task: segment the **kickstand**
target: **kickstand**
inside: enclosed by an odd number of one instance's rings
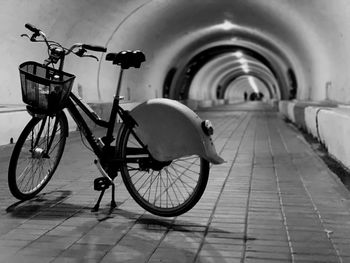
[[[98,212],[100,204],[100,203],[105,192],[105,189],[101,190],[101,192],[97,202],[93,208],[90,210],[93,212]]]
[[[115,186],[113,183],[112,188],[112,197],[110,207],[110,213],[111,213],[113,209],[117,207],[117,205],[115,199]],[[97,202],[93,208],[90,210],[93,212],[98,212],[100,204],[100,203],[105,192],[105,188],[104,190],[102,190],[99,197]]]
[[[117,205],[115,199],[115,186],[116,185],[112,184],[112,190],[111,188],[112,194],[110,207],[110,211],[111,213],[113,209],[117,207]]]

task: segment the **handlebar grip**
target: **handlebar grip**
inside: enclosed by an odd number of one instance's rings
[[[27,29],[33,32],[38,34],[40,31],[41,30],[37,28],[33,25],[29,23],[26,23],[25,26]]]
[[[83,44],[82,47],[84,49],[90,50],[93,51],[102,52],[106,52],[107,50],[108,49],[102,46],[98,46],[94,45]]]

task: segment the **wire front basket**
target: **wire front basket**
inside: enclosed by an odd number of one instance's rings
[[[33,61],[23,62],[19,67],[23,102],[29,105],[34,109],[44,113],[51,114],[62,110],[66,105],[75,77],[74,75],[49,67]]]

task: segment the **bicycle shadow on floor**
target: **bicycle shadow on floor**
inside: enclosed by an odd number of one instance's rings
[[[145,230],[163,230],[165,229],[169,231],[187,232],[200,233],[209,232],[213,232],[227,234],[233,233],[223,229],[217,228],[210,226],[209,227],[205,224],[198,223],[185,220],[174,217],[162,217],[150,214],[146,212],[142,213],[136,213],[132,211],[119,208],[115,208],[108,218],[104,219],[108,221],[109,218],[119,217],[123,217],[127,219],[135,220],[135,224],[139,225]]]
[[[69,213],[75,213],[85,207],[77,205],[64,203],[62,202],[70,196],[71,196],[72,192],[67,190],[57,190],[55,191],[47,192],[39,195],[29,200],[23,201],[19,201],[13,204],[6,208],[6,213],[10,214],[12,217],[19,218],[30,218],[34,216],[40,217],[45,215],[46,217],[51,216],[54,218],[67,217]]]
[[[232,235],[231,239],[226,237],[226,241],[239,239],[243,242],[243,238],[239,237],[239,233],[209,226],[205,224],[198,223],[176,218],[164,218],[149,214],[146,212],[142,213],[116,208],[110,218],[101,223],[108,231],[123,231],[126,239],[121,241],[122,248],[112,249],[116,251],[130,251],[128,260],[135,262],[146,262],[144,257],[151,261],[156,260],[160,262],[169,260],[168,255],[161,252],[166,250],[171,251],[171,255],[176,257],[178,262],[193,262],[197,259],[204,258],[201,262],[206,262],[205,258],[214,259],[218,262],[226,262],[227,260],[218,247],[223,245],[206,239],[209,232],[211,235],[215,233],[228,236]],[[151,245],[157,243],[157,249],[153,250],[153,256],[145,254],[144,248],[145,244]],[[113,259],[113,255],[109,255],[108,259],[112,261],[120,256],[125,254],[120,254],[116,253]],[[118,222],[123,222],[122,218],[127,220],[125,224]],[[230,246],[225,253],[230,253]],[[144,255],[138,258],[136,255]],[[120,225],[115,226],[115,222]],[[83,242],[89,242],[87,239]],[[104,236],[101,236],[102,241]],[[138,251],[138,253],[133,252]]]
[[[32,199],[24,201],[19,201],[13,204],[6,208],[6,213],[10,214],[12,217],[19,218],[30,218],[34,217],[37,219],[48,219],[67,218],[74,215],[74,216],[82,214],[89,214],[94,213],[90,210],[94,207],[91,205],[81,205],[70,203],[64,202],[72,196],[72,191],[64,190],[54,190],[54,191],[43,193],[37,196]],[[97,221],[102,221],[108,219],[113,211],[114,210],[110,211],[106,208],[101,208],[96,214]],[[123,204],[123,202],[117,202],[117,206]]]

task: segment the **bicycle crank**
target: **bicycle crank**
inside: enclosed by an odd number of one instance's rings
[[[99,177],[94,180],[94,190],[99,191],[105,190],[109,188],[111,185],[111,183],[107,178],[103,177]]]

